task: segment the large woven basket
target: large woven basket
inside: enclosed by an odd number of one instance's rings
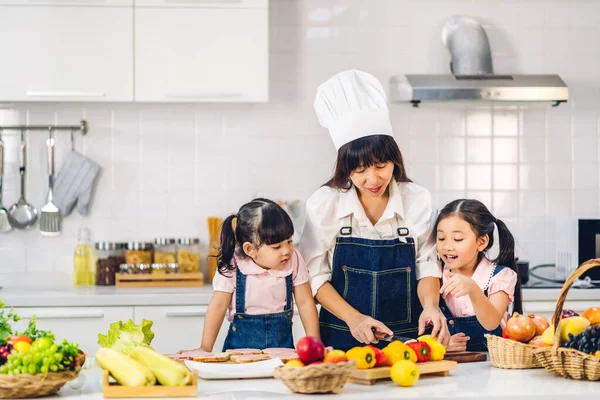
[[[4,375],[0,375],[0,398],[25,398],[38,397],[50,395],[59,391],[65,383],[76,378],[79,374],[80,370],[78,369],[74,371],[66,371],[54,373],[48,373],[46,377],[41,374],[32,375],[28,374],[24,374],[15,376]]]
[[[553,319],[555,332],[554,341],[552,347],[540,348],[534,351],[534,355],[537,361],[545,368],[549,371],[555,374],[566,378],[595,381],[600,379],[600,358],[586,354],[577,350],[568,348],[560,347],[560,330],[558,326],[561,320],[563,307],[568,292],[575,280],[588,270],[600,266],[600,259],[591,259],[583,264],[572,273],[564,284],[558,298]]]
[[[526,369],[541,368],[541,366],[534,357],[533,353],[538,347],[493,335],[485,334],[491,363],[495,368],[514,369]]]
[[[349,379],[352,372],[355,368],[355,361],[349,361],[336,364],[330,364],[326,363],[306,366],[304,367],[289,367],[281,366],[275,369],[274,374],[275,378],[282,380],[287,387],[294,392],[299,393],[323,393],[336,392],[340,391]]]

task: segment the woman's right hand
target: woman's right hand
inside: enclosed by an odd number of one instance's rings
[[[467,347],[467,343],[470,338],[470,337],[461,332],[451,336],[449,342],[447,346],[447,350],[448,352],[457,351],[466,351]]]
[[[356,313],[345,321],[349,328],[351,333],[356,340],[364,344],[377,343],[378,341],[374,331],[380,332],[386,335],[393,335],[393,333],[385,324],[366,315],[358,313]]]

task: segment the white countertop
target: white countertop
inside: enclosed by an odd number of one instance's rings
[[[550,399],[573,398],[578,400],[589,399],[598,399],[599,382],[577,381],[555,376],[543,369],[525,370],[506,370],[493,368],[489,362],[479,363],[458,364],[457,369],[451,372],[449,377],[424,376],[411,388],[400,388],[390,381],[382,382],[372,386],[353,384],[347,384],[340,395],[311,395],[310,398],[368,399],[384,399],[391,398],[414,399],[436,398],[453,399],[474,398],[483,399],[496,398],[494,399],[528,400],[532,398]],[[213,381],[199,380],[199,399],[274,399],[289,398],[308,399],[306,395],[294,394],[278,379],[249,379],[230,381],[225,380]],[[88,400],[102,400],[100,380],[100,371],[96,366],[83,372],[79,382],[69,383],[58,393],[62,398],[80,398]],[[81,380],[86,380],[82,388],[74,390],[71,386],[81,385]]]
[[[212,288],[209,284],[202,287],[158,288],[144,288],[126,289],[109,286],[78,287],[68,286],[35,286],[31,285],[5,286],[0,291],[0,300],[13,307],[50,307],[73,306],[89,307],[98,306],[133,306],[156,305],[208,305],[212,294]],[[551,302],[555,303],[560,289],[538,289],[528,288],[523,290],[523,297],[525,302]],[[570,289],[567,301],[600,301],[600,289]]]

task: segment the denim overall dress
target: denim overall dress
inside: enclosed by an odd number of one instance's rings
[[[502,336],[502,329],[500,325],[495,329],[491,331],[486,330],[478,321],[476,316],[458,317],[454,317],[447,306],[444,299],[440,297],[440,307],[447,320],[449,331],[451,335],[461,332],[470,337],[467,343],[467,351],[488,351],[484,335],[486,333],[498,336]],[[488,297],[488,290],[490,282],[494,276],[506,267],[504,266],[496,265],[484,290],[485,297]]]
[[[246,348],[258,349],[275,348],[294,348],[292,332],[292,319],[293,315],[292,302],[293,288],[292,277],[292,273],[285,277],[286,291],[286,303],[284,311],[277,313],[270,314],[250,315],[245,313],[246,276],[236,267],[236,309],[233,320],[230,324],[229,328],[222,351],[229,349]]]
[[[398,239],[378,240],[352,237],[352,216],[345,218],[344,225],[336,239],[333,258],[331,284],[342,297],[353,307],[363,314],[371,317],[383,323],[397,335],[412,337],[416,337],[418,329],[418,320],[422,309],[417,296],[416,265],[414,240],[409,236],[409,230],[405,228],[397,228]],[[362,345],[352,335],[347,324],[322,307],[319,316],[321,338],[325,345],[346,351],[353,347]],[[381,342],[376,346],[384,347],[388,342]]]

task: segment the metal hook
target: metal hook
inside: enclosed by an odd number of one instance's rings
[[[48,126],[49,138],[50,139],[52,139],[52,132],[53,128],[52,126]]]
[[[70,132],[71,146],[71,150],[74,151],[75,151],[74,144],[74,130],[71,130]]]

